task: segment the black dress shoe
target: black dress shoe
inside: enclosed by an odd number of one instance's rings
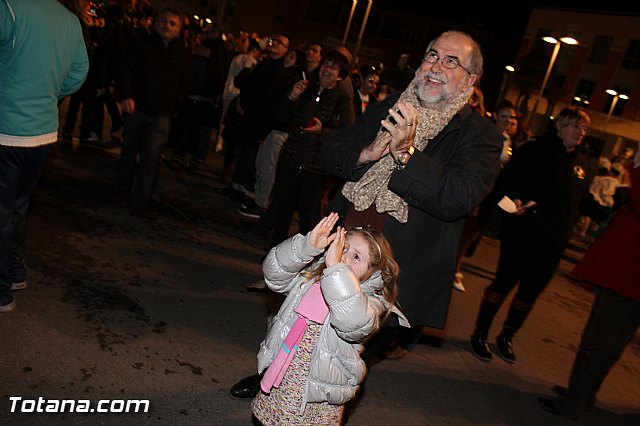
[[[235,384],[230,388],[230,394],[235,397],[240,398],[254,398],[257,394],[260,388],[261,375],[256,374],[256,375],[249,376],[244,378]]]
[[[501,334],[496,338],[496,343],[498,350],[498,354],[500,358],[509,363],[515,363],[516,357],[512,347],[512,341],[510,336],[506,336]]]
[[[555,385],[552,389],[553,393],[556,395],[560,397],[564,397],[566,395],[567,389],[566,387],[558,385]]]
[[[538,397],[537,400],[539,406],[544,410],[552,414],[557,415],[562,415],[556,408],[554,400],[542,397]]]
[[[567,388],[563,386],[557,385],[555,385],[552,389],[553,393],[562,398],[563,397],[565,396],[567,392]],[[595,406],[595,397],[588,401],[588,402],[585,407],[585,412],[592,412]]]
[[[472,349],[472,353],[478,358],[483,361],[488,362],[492,359],[492,355],[490,351],[487,343],[485,337],[484,337],[478,333],[474,333],[470,338]]]

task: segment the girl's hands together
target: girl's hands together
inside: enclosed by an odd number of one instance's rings
[[[344,252],[346,237],[346,232],[344,228],[338,225],[335,236],[330,246],[325,257],[325,266],[330,267],[342,261],[342,256]]]
[[[336,234],[331,234],[331,231],[340,217],[334,211],[327,216],[321,219],[319,222],[309,234],[309,240],[312,245],[318,249],[323,250],[336,238]]]

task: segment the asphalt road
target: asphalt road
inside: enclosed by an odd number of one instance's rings
[[[224,184],[214,177],[221,161],[212,153],[204,173],[162,167],[153,206],[156,218],[140,220],[113,199],[118,143],[73,147],[66,142],[53,152],[34,197],[28,219],[28,288],[14,293],[18,306],[14,312],[0,315],[0,425],[103,424],[107,425],[174,424],[252,425],[249,402],[230,397],[227,390],[236,380],[254,371],[256,350],[265,331],[267,312],[264,294],[245,292],[245,285],[260,278],[260,260],[267,250],[265,238],[252,232],[252,225],[235,212],[240,203],[214,191]],[[454,292],[446,330],[427,330],[419,346],[404,359],[383,361],[372,368],[363,393],[349,420],[349,425],[550,425],[566,423],[538,408],[535,397],[549,394],[553,384],[566,384],[581,331],[589,312],[593,295],[567,277],[572,263],[565,260],[514,342],[519,361],[514,366],[497,359],[485,365],[470,354],[468,344],[482,291],[492,278],[499,246],[496,240],[484,239],[473,257],[465,261],[466,293]],[[640,340],[636,338],[602,386],[595,411],[584,415],[579,425],[640,425]],[[149,400],[147,413],[19,413],[19,407],[36,410],[39,397],[47,401],[41,407],[54,407],[52,400],[89,400],[95,409],[99,400],[116,400],[114,408],[121,409],[120,400]],[[504,307],[497,318],[489,338],[494,339],[506,314]]]

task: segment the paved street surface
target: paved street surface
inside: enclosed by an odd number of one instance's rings
[[[252,225],[235,212],[240,203],[214,190],[225,185],[215,177],[220,168],[220,154],[211,154],[204,171],[190,172],[177,165],[173,171],[162,165],[153,206],[156,218],[139,219],[130,215],[124,204],[115,202],[114,189],[118,143],[73,146],[65,142],[52,154],[32,204],[28,222],[28,288],[14,293],[18,306],[14,312],[0,315],[0,425],[102,424],[107,425],[252,425],[249,401],[231,398],[227,391],[235,381],[254,371],[257,347],[264,334],[268,310],[263,294],[246,292],[245,285],[260,278],[260,259],[267,251],[265,238],[252,232]],[[404,359],[382,361],[371,370],[363,396],[351,414],[348,425],[551,425],[567,423],[537,408],[536,396],[549,395],[553,384],[565,385],[593,295],[567,277],[572,263],[565,260],[514,342],[519,361],[512,366],[497,358],[487,365],[471,355],[468,339],[474,323],[481,293],[492,277],[498,253],[498,241],[485,238],[465,266],[466,293],[454,292],[446,330],[428,330],[418,347]],[[640,425],[640,340],[636,338],[602,386],[595,411],[585,414],[578,425]],[[26,399],[87,399],[95,405],[100,400],[149,399],[149,413],[11,413],[11,396]],[[506,305],[498,315],[489,338],[495,338],[506,315]]]

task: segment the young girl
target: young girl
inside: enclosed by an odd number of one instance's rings
[[[299,234],[286,240],[271,250],[263,263],[264,276],[270,290],[288,294],[260,347],[258,355],[258,371],[263,373],[260,391],[252,403],[253,414],[263,425],[307,425],[312,424],[341,425],[344,404],[354,397],[366,374],[366,367],[359,354],[363,349],[362,343],[378,330],[385,314],[392,310],[402,316],[394,305],[397,292],[396,283],[399,270],[387,240],[378,232],[355,228],[347,233],[341,226],[331,235],[332,230],[338,219],[338,214],[332,213],[323,219],[305,237]],[[326,256],[319,256],[328,247]]]

